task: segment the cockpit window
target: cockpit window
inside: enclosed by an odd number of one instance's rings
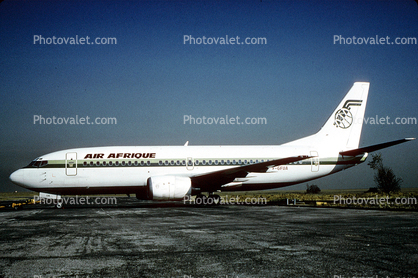
[[[33,160],[35,161],[33,161],[27,166],[25,167],[28,168],[37,168],[46,166],[48,163],[49,162],[45,160],[39,161]]]
[[[32,161],[29,165],[26,166],[26,168],[34,167],[36,166],[32,166],[36,163],[36,161]]]

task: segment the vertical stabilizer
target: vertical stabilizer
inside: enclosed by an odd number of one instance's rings
[[[330,148],[341,150],[349,150],[358,148],[362,129],[368,94],[370,84],[367,82],[356,82],[340,103],[322,128],[315,136],[316,142],[322,145],[324,144]]]
[[[337,151],[339,152],[358,148],[362,129],[368,94],[370,84],[367,82],[356,82],[345,96],[318,133],[307,137],[290,142],[284,145],[303,145],[316,150],[327,150],[333,152]]]

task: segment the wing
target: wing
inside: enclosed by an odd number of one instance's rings
[[[307,159],[313,156],[298,156],[296,157],[290,157],[263,162],[247,165],[240,166],[212,172],[202,174],[191,177],[192,183],[192,187],[200,190],[204,192],[212,192],[220,189],[222,185],[229,183],[233,181],[237,178],[242,178],[247,176],[251,172],[255,172],[262,173],[266,172],[270,168],[276,166]]]
[[[347,151],[340,152],[341,155],[351,156],[355,156],[366,153],[367,152],[368,153],[381,149],[385,148],[402,143],[413,140],[415,140],[415,138],[404,138],[406,139],[402,139],[384,143],[379,144],[361,148],[351,150]]]

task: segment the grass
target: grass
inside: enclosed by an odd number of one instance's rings
[[[366,193],[364,189],[327,190],[324,190],[317,194],[307,194],[305,190],[283,191],[271,191],[239,192],[225,192],[218,194],[222,197],[227,198],[239,198],[240,201],[244,201],[248,198],[253,198],[258,199],[262,198],[266,199],[268,204],[286,204],[288,199],[293,204],[292,200],[296,199],[298,205],[311,205],[327,207],[365,208],[382,209],[387,209],[418,210],[418,188],[408,188],[401,191],[402,192],[394,193],[389,195],[385,193]]]
[[[290,203],[294,203],[292,200],[296,199],[298,205],[310,205],[326,207],[361,208],[383,209],[404,210],[414,210],[418,211],[418,188],[405,188],[400,192],[388,195],[380,193],[365,193],[366,189],[323,190],[317,194],[307,194],[305,190],[256,191],[242,192],[243,191],[217,193],[222,198],[230,203],[243,203],[249,200],[255,200],[259,204],[280,205],[285,205],[287,200],[291,200]],[[22,201],[33,198],[40,194],[36,192],[6,192],[0,194],[0,201]],[[116,195],[96,195],[99,196],[125,197],[127,196],[122,194]],[[396,204],[395,201],[402,201],[406,204]],[[335,202],[335,198],[340,198],[341,202],[337,199]],[[132,193],[131,197],[135,197]]]
[[[2,192],[4,193],[0,193],[0,201],[19,201],[34,198],[32,197],[37,196],[40,194],[36,192]]]

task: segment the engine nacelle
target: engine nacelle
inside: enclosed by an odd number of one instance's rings
[[[147,183],[147,197],[152,200],[179,200],[183,199],[185,195],[190,195],[192,190],[191,185],[191,180],[189,177],[171,176],[156,176],[148,178]]]

